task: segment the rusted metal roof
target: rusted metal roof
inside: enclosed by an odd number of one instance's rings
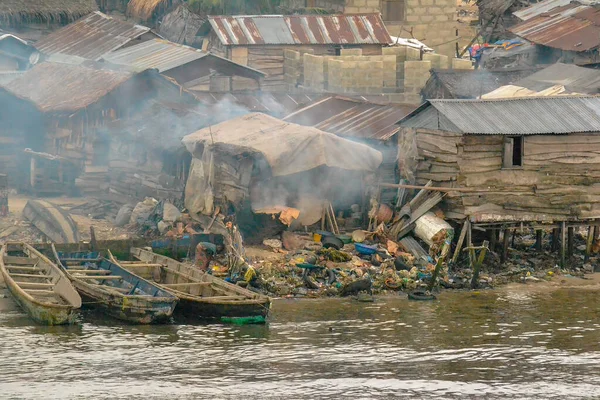
[[[27,99],[43,112],[71,112],[84,108],[102,98],[118,86],[134,76],[132,73],[126,72],[96,69],[85,66],[61,63],[43,62],[24,73],[4,86],[4,89],[21,99]]]
[[[150,28],[118,20],[99,12],[94,12],[77,21],[43,38],[36,43],[35,47],[41,52],[48,55],[58,53],[73,55],[92,60],[98,60],[107,53],[119,49],[127,43],[150,31]]]
[[[285,117],[284,120],[302,125],[312,126],[321,130],[345,137],[353,137],[366,139],[387,140],[397,133],[400,127],[396,123],[414,110],[415,106],[389,105],[377,104],[358,100],[339,97],[330,97],[317,101]]]
[[[580,52],[591,50],[600,46],[600,11],[594,7],[577,3],[571,3],[553,8],[547,11],[541,6],[545,3],[541,3],[533,7],[538,7],[535,12],[521,14],[528,19],[508,30],[514,34],[534,43],[562,50]]]
[[[223,45],[242,45],[289,44],[293,45],[308,44],[391,44],[392,40],[379,14],[353,14],[351,15],[300,15],[248,16],[215,16],[209,17],[209,23]]]
[[[546,13],[555,8],[564,6],[570,4],[572,0],[546,0],[532,5],[528,7],[524,8],[513,13],[513,15],[522,20],[528,20],[541,14]]]

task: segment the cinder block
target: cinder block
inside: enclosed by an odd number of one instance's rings
[[[407,54],[406,60],[409,61],[416,61],[421,59],[421,54],[420,50],[415,48],[409,47],[407,47],[406,50],[406,56]]]
[[[423,6],[433,6],[434,4],[434,0],[420,0],[420,5]]]
[[[427,13],[431,15],[437,15],[442,14],[444,13],[444,9],[439,7],[428,7],[427,9]]]
[[[432,15],[423,15],[419,18],[421,22],[431,22],[437,17],[435,17]]]
[[[464,59],[453,58],[452,61],[452,69],[474,69],[473,65],[471,61],[472,60]]]
[[[449,16],[447,15],[439,15],[435,16],[435,21],[438,22],[444,22],[449,21]]]

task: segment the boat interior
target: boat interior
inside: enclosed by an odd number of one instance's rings
[[[170,293],[146,282],[118,265],[105,258],[101,258],[99,253],[89,253],[79,252],[71,253],[55,252],[57,259],[73,278],[105,290],[115,292],[127,296],[174,297]]]
[[[81,301],[78,295],[74,293],[70,284],[66,278],[53,268],[49,261],[39,254],[35,254],[26,246],[18,244],[8,244],[3,247],[2,252],[2,259],[7,272],[16,284],[26,293],[40,302],[50,304],[79,306]]]

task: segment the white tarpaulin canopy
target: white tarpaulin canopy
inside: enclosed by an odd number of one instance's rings
[[[261,113],[251,113],[196,132],[184,137],[182,142],[195,157],[200,158],[205,147],[212,147],[240,154],[246,152],[261,154],[269,164],[273,176],[284,176],[306,171],[323,166],[359,171],[375,171],[382,162],[382,153],[364,144],[358,143],[312,127],[308,127],[286,122]]]

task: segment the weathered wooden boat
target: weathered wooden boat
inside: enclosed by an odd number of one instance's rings
[[[76,224],[68,213],[59,206],[44,200],[29,200],[24,207],[22,214],[27,219],[37,228],[43,233],[54,243],[77,243],[79,240],[79,234]]]
[[[22,243],[4,244],[0,250],[0,271],[8,289],[22,309],[27,312],[32,319],[39,323],[49,325],[57,325],[75,323],[82,301],[80,296],[72,285],[68,278],[59,267],[28,244]]]
[[[271,299],[266,296],[227,282],[202,271],[192,265],[179,262],[168,257],[156,254],[151,251],[138,248],[131,248],[131,254],[139,261],[131,262],[116,261],[124,268],[134,271],[141,276],[152,280],[157,284],[176,295],[181,300],[176,311],[187,317],[202,319],[219,319],[225,317],[259,317],[266,318],[269,312]]]
[[[77,290],[85,300],[95,307],[100,309],[112,317],[129,322],[143,324],[168,322],[178,301],[176,296],[154,284],[136,275],[105,258],[101,258],[98,253],[77,252],[73,253],[67,253],[57,252],[54,246],[52,246],[57,263],[62,267]]]

